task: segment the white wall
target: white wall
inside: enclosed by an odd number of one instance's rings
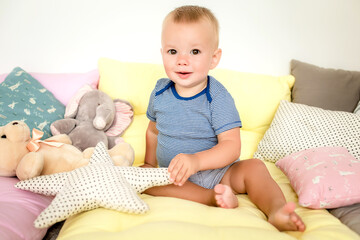
[[[160,35],[162,19],[170,11],[178,6],[186,4],[195,4],[209,7],[220,21],[220,45],[223,50],[223,56],[219,67],[249,72],[278,75],[289,74],[289,62],[293,58],[325,67],[340,68],[360,71],[360,0],[207,0],[134,0],[128,1],[112,0],[0,0],[0,73],[10,72],[14,67],[19,66],[30,72],[84,72],[97,68],[97,61],[101,56],[126,61],[161,63],[160,50]]]

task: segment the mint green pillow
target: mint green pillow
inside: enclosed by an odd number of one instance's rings
[[[21,68],[17,67],[12,71],[0,85],[0,126],[3,126],[14,120],[23,120],[29,127],[31,131],[34,128],[38,129],[44,132],[43,140],[51,136],[50,125],[53,121],[64,118],[65,106],[56,99],[51,92],[50,92],[35,79]]]

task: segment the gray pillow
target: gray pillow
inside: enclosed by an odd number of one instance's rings
[[[292,92],[292,102],[304,104],[329,110],[353,112],[360,99],[360,72],[322,68],[317,66],[295,60],[291,60],[291,73],[295,78],[295,83]]]
[[[342,223],[346,225],[351,229],[359,234],[360,234],[360,203],[352,205],[329,210],[331,214],[332,214],[339,219]]]

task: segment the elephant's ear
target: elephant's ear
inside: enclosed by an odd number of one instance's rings
[[[64,118],[75,118],[76,115],[78,110],[80,100],[86,93],[94,90],[90,85],[86,84],[78,90],[74,96],[72,96],[72,97],[68,103],[65,110]]]
[[[134,113],[131,104],[124,100],[116,99],[114,100],[115,108],[116,112],[114,121],[111,127],[105,132],[107,136],[118,136],[122,135],[132,122]]]

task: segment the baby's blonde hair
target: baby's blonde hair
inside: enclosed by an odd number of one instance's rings
[[[208,20],[214,28],[216,45],[218,48],[219,40],[219,25],[218,21],[212,12],[208,9],[204,7],[197,6],[191,5],[185,5],[187,6],[182,6],[175,9],[168,14],[164,20],[164,24],[167,20],[171,20],[175,23],[194,23],[199,21],[203,19]]]

